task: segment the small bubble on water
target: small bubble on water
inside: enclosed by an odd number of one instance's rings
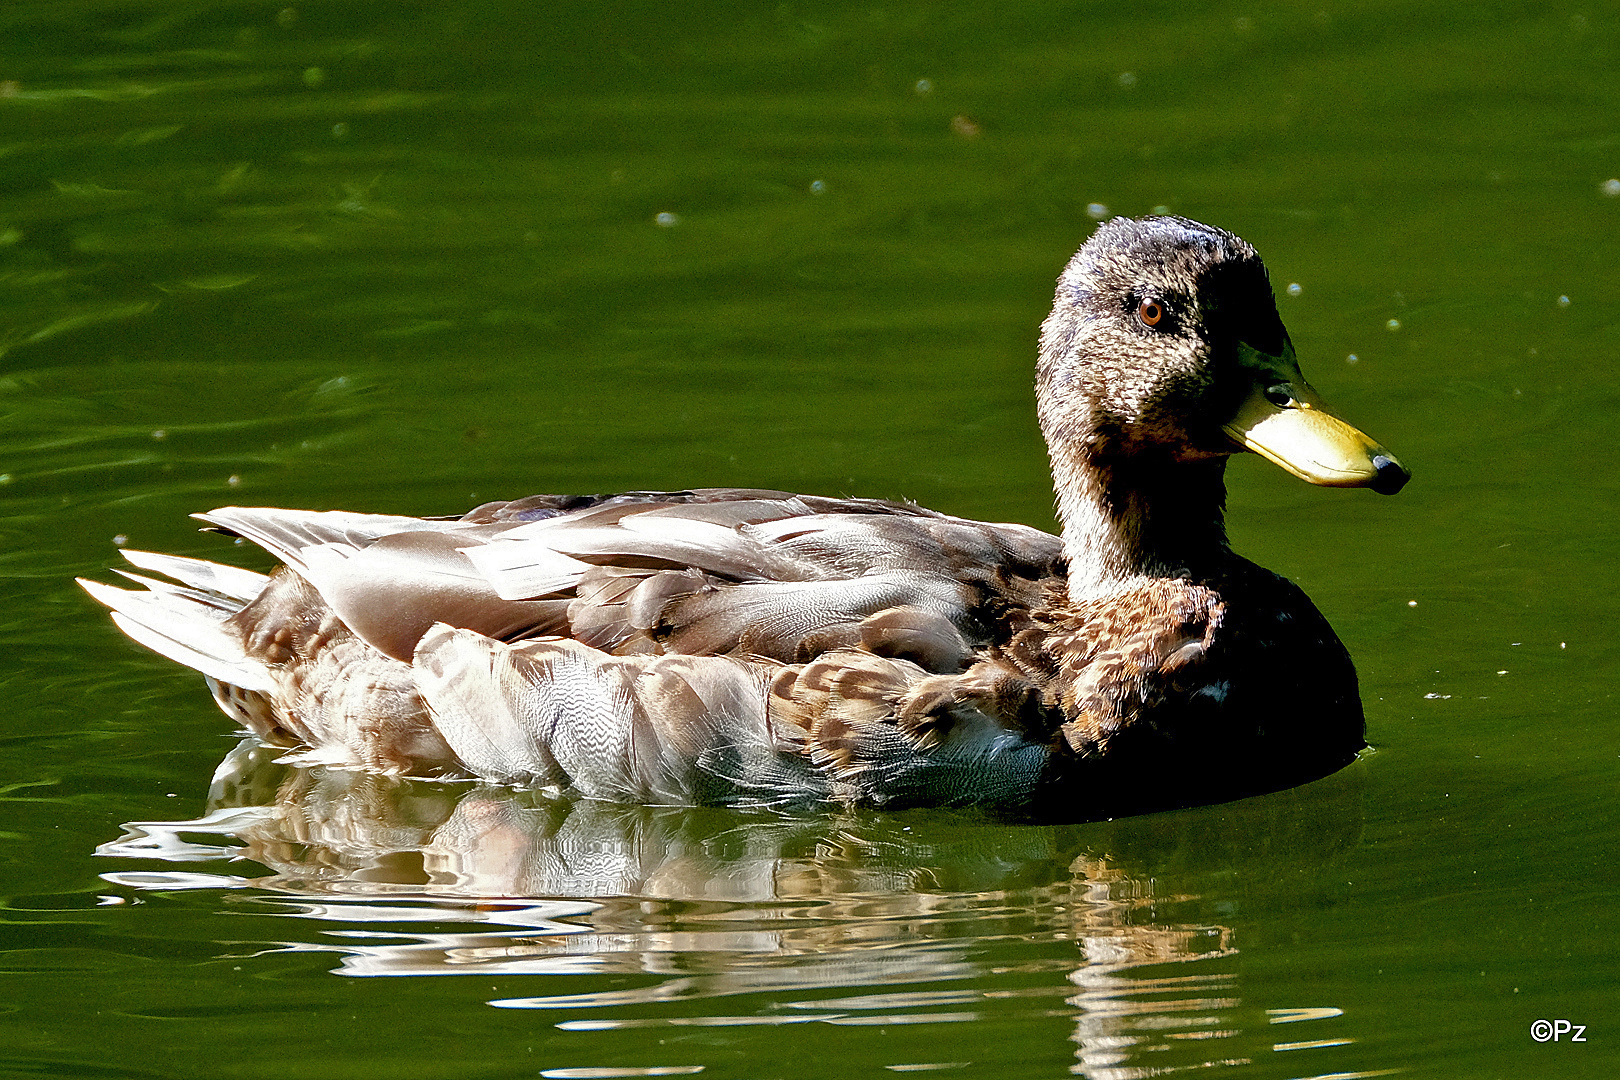
[[[1150,214],[1155,215],[1168,215],[1170,212],[1170,208],[1165,205],[1156,205],[1150,210]]]
[[[1400,319],[1391,318],[1386,322],[1386,328],[1390,331],[1398,331],[1401,327]]]
[[[1352,365],[1359,362],[1359,358],[1357,354],[1352,353],[1347,356],[1347,363]]]
[[[227,482],[228,486],[233,487],[240,486],[241,482],[240,476],[236,474],[233,474],[228,477]]]
[[[1108,216],[1109,212],[1108,207],[1104,204],[1094,202],[1088,204],[1086,208],[1086,212],[1088,216],[1095,220],[1102,220]]]
[[[914,85],[914,92],[919,96],[925,96],[931,93],[933,89],[933,85],[930,79],[924,78],[918,80]]]
[[[115,535],[112,539],[112,543],[116,546],[123,547],[128,544],[129,540],[128,535],[120,533]]]
[[[1127,89],[1133,88],[1137,82],[1137,77],[1134,73],[1126,71],[1118,75],[1117,80],[1120,87]]]
[[[12,474],[7,473],[3,474],[0,474],[0,485],[10,484],[13,480]]]
[[[1418,606],[1418,602],[1414,600],[1408,600],[1408,606],[1414,608]]]
[[[809,189],[812,194],[819,195],[825,193],[826,189],[825,183],[821,180],[816,180],[811,182]]]
[[[1557,299],[1558,306],[1566,308],[1571,304],[1570,298],[1566,295],[1560,295]]]
[[[348,135],[349,129],[348,123],[338,122],[332,127],[332,134],[334,138],[342,138]]]
[[[1601,184],[1601,190],[1603,194],[1609,197],[1620,197],[1620,178],[1612,178]]]
[[[1302,286],[1298,283],[1290,283],[1286,288],[1287,294],[1291,297],[1297,297],[1301,295],[1302,291]]]
[[[654,221],[659,227],[670,228],[679,224],[680,219],[676,214],[668,212],[660,212],[655,217]]]
[[[167,436],[166,430],[158,429],[151,432],[151,438],[156,441],[163,441]]]

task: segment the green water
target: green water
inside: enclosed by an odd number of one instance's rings
[[[1614,581],[1620,200],[1620,17],[1610,7],[1525,5],[678,5],[51,3],[0,8],[0,800],[0,1075],[456,1077],[659,1075],[819,1078],[941,1071],[950,1076],[1124,1078],[1213,1064],[1242,1076],[1606,1076],[1620,1067],[1616,652],[1606,596]],[[229,503],[435,514],[529,493],[730,484],[914,499],[952,514],[1054,525],[1030,387],[1035,338],[1057,271],[1091,230],[1090,203],[1133,215],[1161,206],[1239,232],[1265,255],[1306,374],[1338,409],[1400,455],[1417,477],[1397,498],[1313,489],[1250,457],[1229,470],[1231,533],[1239,550],[1302,584],[1357,657],[1375,753],[1325,782],[1243,803],[1083,826],[1013,827],[948,813],[783,817],[560,805],[537,796],[302,774],[243,758],[197,676],[127,643],[69,579],[116,564],[115,543],[263,564],[253,552],[195,532],[187,513]],[[1540,1018],[1586,1025],[1586,1043],[1531,1039]]]

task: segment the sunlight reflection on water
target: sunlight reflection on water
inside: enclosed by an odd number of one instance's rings
[[[98,855],[173,863],[258,863],[269,876],[148,869],[103,873],[104,881],[133,890],[247,889],[249,907],[274,917],[313,921],[320,929],[234,956],[329,952],[339,958],[334,973],[359,978],[440,975],[590,977],[597,988],[486,999],[499,1009],[551,1011],[556,1030],[579,1033],[684,1028],[785,1028],[808,1024],[881,1029],[1064,1015],[1072,1022],[1076,1075],[1121,1080],[1189,1066],[1248,1063],[1263,1034],[1241,998],[1233,929],[1180,917],[1199,902],[1091,852],[1060,853],[1051,830],[921,818],[794,818],[723,811],[617,806],[500,788],[422,784],[334,770],[291,769],[272,763],[277,752],[247,741],[216,772],[208,815],[189,821],[132,823]],[[1270,1009],[1270,1024],[1336,1018],[1339,1008]],[[1351,1044],[1348,1038],[1294,1038],[1269,1049],[1319,1049]],[[1066,869],[1046,883],[1019,884],[1033,869],[1066,858]],[[956,1067],[960,1062],[910,1062],[901,1071]],[[970,980],[973,988],[939,989],[937,984]],[[699,1003],[743,999],[720,1010]],[[1024,959],[1004,964],[1006,949]]]

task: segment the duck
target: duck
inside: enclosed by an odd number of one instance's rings
[[[131,639],[202,673],[223,713],[293,764],[548,790],[589,799],[648,804],[872,808],[961,807],[1079,821],[1206,804],[1293,787],[1342,769],[1367,747],[1355,665],[1328,622],[1299,587],[1231,551],[1224,524],[1226,462],[1249,451],[1316,485],[1397,493],[1411,475],[1390,452],[1330,411],[1302,374],[1260,255],[1236,234],[1183,217],[1154,216],[1103,222],[1063,269],[1040,335],[1035,375],[1038,420],[1049,451],[1061,536],[1020,524],[971,521],[904,502],[737,488],[537,496],[487,503],[454,518],[226,506],[196,515],[211,530],[257,544],[282,564],[268,575],[201,559],[125,549],[132,589],[78,579]]]

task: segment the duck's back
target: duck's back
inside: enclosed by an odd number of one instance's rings
[[[307,746],[302,758],[414,774],[467,774],[514,783],[567,785],[599,797],[681,802],[804,796],[870,801],[881,772],[905,771],[926,790],[907,801],[981,802],[1032,782],[1042,756],[1003,738],[987,763],[980,737],[917,761],[915,741],[894,728],[896,702],[923,679],[958,674],[1021,628],[1064,566],[1059,538],[1022,526],[968,522],[906,504],[721,489],[581,497],[540,496],[483,506],[458,519],[433,520],[344,513],[225,508],[199,517],[273,552],[288,568],[256,583],[242,575],[221,590],[224,571],[209,564],[131,553],[135,561],[183,582],[140,594],[94,587],[136,639],[207,673],[224,710],[265,738]]]
[[[741,489],[710,489],[669,493],[637,492],[608,496],[541,496],[482,506],[459,519],[429,520],[353,514],[226,508],[199,517],[261,545],[307,580],[349,629],[385,654],[408,661],[427,628],[441,622],[508,643],[540,636],[563,636],[612,654],[740,655],[801,663],[833,648],[865,643],[872,651],[947,667],[995,638],[1004,611],[1040,595],[1035,583],[1063,572],[1060,539],[1026,526],[965,521],[904,504]],[[279,621],[271,592],[237,619],[245,630]],[[911,614],[869,622],[872,616],[900,608]]]

